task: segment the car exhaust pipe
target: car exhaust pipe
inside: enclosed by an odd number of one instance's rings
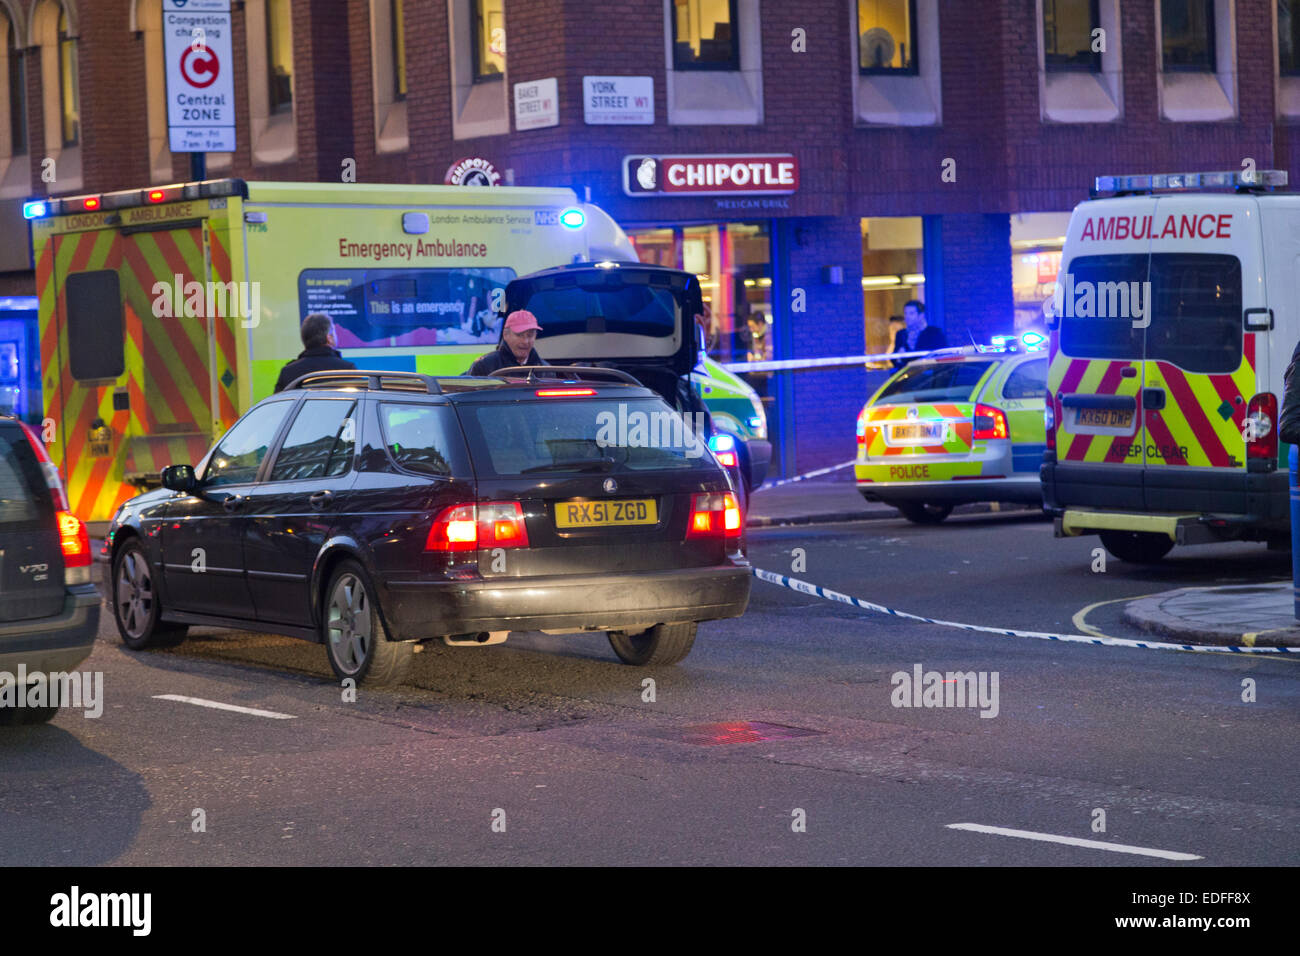
[[[443,636],[444,643],[448,646],[486,646],[504,643],[508,637],[509,631],[482,631]]]

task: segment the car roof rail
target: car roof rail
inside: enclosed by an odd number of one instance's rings
[[[578,381],[590,381],[595,378],[603,377],[622,383],[643,387],[642,383],[630,374],[619,369],[569,365],[546,365],[544,366],[518,366],[499,369],[490,373],[489,376],[498,378],[519,377],[521,373],[526,373],[526,379],[529,384],[536,384],[538,372],[550,377],[560,372]]]
[[[301,389],[357,389],[381,391],[400,391],[442,394],[442,388],[433,376],[412,372],[396,372],[388,370],[326,370],[307,373],[292,381],[284,390]]]

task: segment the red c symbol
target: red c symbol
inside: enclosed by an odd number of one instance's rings
[[[189,84],[198,89],[203,89],[213,84],[218,77],[220,66],[215,52],[209,48],[197,50],[192,46],[187,46],[181,56],[180,67],[182,78]],[[193,54],[199,54],[191,63],[190,59]]]

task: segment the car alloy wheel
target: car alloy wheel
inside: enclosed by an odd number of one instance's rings
[[[332,591],[328,608],[327,635],[333,658],[346,676],[355,676],[363,669],[373,641],[369,600],[363,583],[354,574],[344,574],[338,578]]]
[[[138,549],[132,548],[126,551],[119,562],[115,596],[119,622],[124,636],[132,641],[142,641],[147,633],[154,606],[153,582],[145,559]]]

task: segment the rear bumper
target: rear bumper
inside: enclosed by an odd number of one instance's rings
[[[891,503],[896,501],[963,502],[993,501],[1042,504],[1041,484],[1036,476],[1019,478],[946,480],[938,482],[885,482],[857,481],[857,487],[867,500]]]
[[[701,621],[740,616],[747,607],[752,581],[748,562],[735,561],[727,566],[609,575],[574,575],[462,582],[388,582],[383,606],[392,639],[411,640],[484,631],[613,629],[673,622]]]
[[[0,671],[15,673],[21,663],[29,673],[36,671],[49,672],[74,668],[90,655],[98,631],[100,616],[100,596],[93,584],[68,588],[63,611],[55,616],[0,624]]]
[[[1115,464],[1062,463],[1048,460],[1041,467],[1043,495],[1048,509],[1059,517],[1068,509],[1140,515],[1195,514],[1201,522],[1220,523],[1227,529],[1255,528],[1270,532],[1285,532],[1289,526],[1289,474],[1284,470],[1251,473],[1244,468],[1220,469],[1145,468]]]

